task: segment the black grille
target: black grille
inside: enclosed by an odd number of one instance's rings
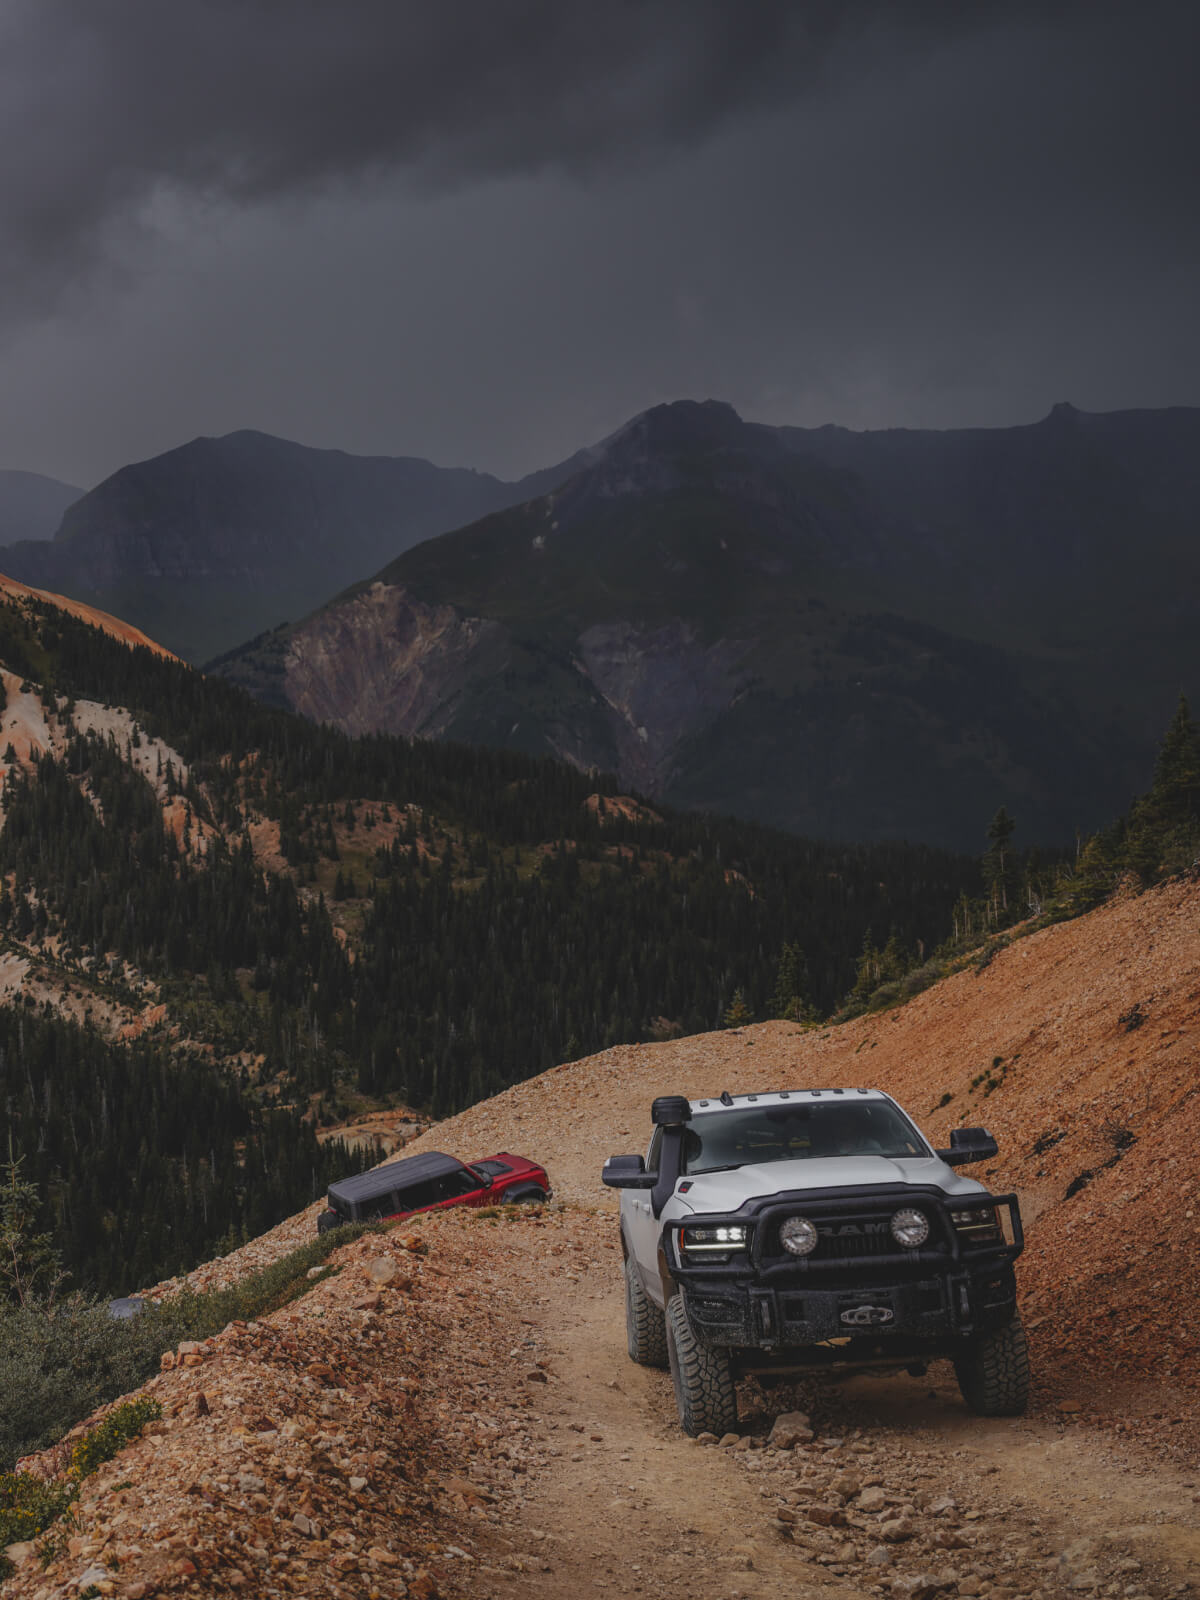
[[[897,1247],[891,1235],[886,1219],[870,1217],[852,1223],[825,1222],[817,1224],[819,1239],[816,1247],[807,1259],[814,1262],[879,1257],[892,1253]],[[780,1240],[778,1229],[774,1229],[772,1243],[774,1254],[785,1259],[792,1259]]]
[[[819,1241],[812,1258],[816,1260],[875,1257],[889,1254],[897,1248],[886,1225],[880,1232],[850,1233],[827,1227],[819,1227]]]
[[[818,1243],[809,1256],[803,1259],[815,1266],[825,1263],[903,1257],[903,1248],[894,1238],[890,1229],[892,1210],[883,1213],[838,1217],[812,1218],[818,1230]],[[778,1231],[785,1218],[780,1217],[765,1241],[766,1252],[776,1263],[798,1259],[785,1250]],[[923,1249],[941,1251],[944,1247],[937,1218],[925,1209],[931,1225],[930,1236]]]

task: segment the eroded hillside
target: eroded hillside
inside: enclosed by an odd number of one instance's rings
[[[1140,1416],[1196,1439],[1200,1385],[1200,882],[1194,878],[1116,901],[1087,916],[1019,940],[982,967],[963,970],[900,1008],[811,1032],[777,1022],[662,1044],[621,1048],[559,1068],[443,1123],[414,1145],[470,1154],[508,1147],[543,1159],[560,1194],[582,1203],[606,1204],[597,1176],[605,1155],[645,1147],[651,1098],[662,1093],[706,1094],[803,1085],[868,1084],[893,1092],[935,1139],[944,1143],[952,1126],[986,1124],[1000,1143],[1000,1159],[979,1174],[991,1188],[1018,1190],[1029,1240],[1018,1274],[1043,1392],[1086,1411],[1117,1412],[1111,1386],[1098,1395],[1094,1376],[1135,1389],[1144,1377],[1153,1385],[1122,1401],[1130,1427]]]
[[[1195,1467],[1200,1441],[1195,1048],[1200,1000],[1200,882],[1193,873],[991,952],[902,1007],[834,1028],[774,1023],[609,1050],[555,1067],[433,1127],[412,1145],[476,1157],[507,1148],[543,1160],[557,1188],[554,1207],[540,1214],[449,1213],[347,1245],[299,1303],[167,1355],[147,1389],[165,1410],[148,1435],[88,1480],[74,1516],[39,1549],[18,1547],[7,1595],[307,1594],[392,1597],[527,1594],[558,1600],[588,1592],[779,1597],[797,1592],[1044,1600],[1069,1592],[1126,1600],[1186,1595],[1200,1573]],[[938,1141],[955,1125],[987,1124],[1002,1152],[982,1178],[1020,1193],[1029,1236],[1019,1274],[1036,1375],[1035,1413],[1019,1422],[969,1418],[949,1376],[804,1385],[768,1395],[744,1385],[737,1443],[706,1451],[679,1436],[668,1379],[626,1362],[613,1198],[598,1182],[605,1155],[644,1147],[654,1095],[868,1082],[892,1091]],[[245,823],[246,853],[226,863],[248,891],[221,902],[250,908],[268,858],[307,906],[317,872],[342,879],[329,955],[362,936],[358,875],[394,862],[458,908],[479,865],[480,836],[425,826],[419,799],[401,812],[358,786],[348,799]],[[173,783],[219,820],[221,791],[268,803],[271,775],[230,768],[180,735],[163,744],[130,714],[74,697],[70,712],[90,765],[54,779],[51,761],[36,764],[49,806],[70,805],[76,844],[95,833],[136,790],[147,836],[174,838],[167,910],[227,858],[198,828],[164,829]],[[6,802],[43,826],[30,863],[62,848],[58,811],[31,809],[32,759],[58,750],[52,704],[12,672],[4,685],[25,751],[14,748]],[[512,868],[532,857],[548,891],[643,847],[605,833],[588,842],[594,857],[513,833]],[[84,948],[36,926],[8,944],[9,963],[63,969],[62,992],[81,996],[94,977]],[[191,1277],[201,1286],[235,1279],[313,1236],[315,1206]],[[46,904],[70,927],[86,877],[30,876],[29,917]],[[146,1225],[144,1198],[133,1198],[103,1246],[127,1264]],[[238,988],[228,1016],[254,1016],[257,965],[224,950]],[[597,816],[615,801],[582,792],[558,799],[559,814]],[[186,1227],[189,1187],[163,1172],[157,1193]],[[758,868],[733,883],[751,910],[777,885]],[[772,1432],[776,1413],[803,1409],[793,1445]],[[135,904],[123,851],[112,868],[123,906]],[[730,890],[729,854],[709,874],[717,896]],[[622,803],[623,827],[667,825]],[[264,1173],[296,1155],[262,1144]],[[62,1471],[62,1448],[29,1464],[38,1472]],[[29,1007],[23,1048],[46,1023]],[[172,1027],[171,1008],[144,1019],[149,1030]],[[148,1084],[180,1086],[152,1061]],[[136,783],[109,770],[120,758],[138,770]],[[215,966],[204,981],[215,996],[227,981]],[[136,878],[144,900],[154,867],[148,860]],[[14,974],[29,996],[33,966]]]
[[[297,1305],[168,1355],[148,1389],[166,1413],[145,1438],[90,1479],[75,1526],[42,1568],[25,1549],[5,1595],[51,1600],[85,1585],[134,1600],[165,1594],[496,1597],[517,1592],[557,1600],[592,1592],[776,1600],[801,1592],[833,1597],[1165,1600],[1194,1593],[1200,1576],[1198,1441],[1195,1038],[1200,1007],[1200,882],[1179,880],[1028,938],[894,1011],[815,1031],[776,1023],[605,1053],[558,1067],[433,1128],[413,1145],[477,1156],[507,1148],[544,1159],[557,1186],[554,1205],[506,1213],[451,1211],[357,1240],[331,1257],[336,1270]],[[768,1393],[743,1385],[737,1436],[706,1449],[678,1432],[668,1376],[627,1362],[612,1198],[597,1181],[604,1155],[642,1145],[654,1094],[863,1082],[892,1090],[938,1139],[956,1124],[986,1123],[1002,1150],[985,1179],[1020,1191],[1030,1242],[1018,1272],[1036,1369],[1035,1408],[1025,1420],[975,1419],[964,1409],[950,1372],[815,1382]],[[200,1286],[231,1280],[312,1236],[316,1207],[191,1277]],[[61,1468],[62,1449],[30,1464],[42,1472]]]

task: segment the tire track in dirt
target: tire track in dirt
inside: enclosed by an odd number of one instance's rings
[[[529,1421],[541,1445],[504,1532],[506,1544],[522,1553],[515,1569],[485,1564],[472,1575],[482,1600],[521,1593],[539,1600],[576,1600],[587,1594],[673,1596],[681,1600],[777,1600],[794,1596],[888,1596],[918,1600],[934,1594],[1056,1600],[1058,1596],[1161,1600],[1200,1592],[1200,1509],[1190,1477],[1133,1453],[1113,1436],[1046,1419],[984,1420],[967,1413],[948,1364],[938,1364],[926,1378],[866,1376],[767,1394],[744,1385],[737,1448],[698,1445],[679,1432],[669,1375],[636,1366],[626,1358],[620,1253],[613,1219],[592,1215],[574,1221],[574,1264],[554,1267],[530,1250],[515,1249],[511,1266],[546,1383],[530,1383]],[[844,1503],[850,1526],[826,1528],[808,1521],[808,1507],[838,1502],[828,1485],[849,1473],[884,1488],[913,1523],[913,1536],[888,1547],[873,1517],[857,1517],[854,1494]],[[773,1416],[798,1405],[811,1412],[818,1439],[792,1453],[764,1448]],[[863,1559],[871,1548],[889,1552],[880,1566]],[[794,1543],[796,1529],[817,1548]]]

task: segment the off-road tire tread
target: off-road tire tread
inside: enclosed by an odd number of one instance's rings
[[[682,1297],[678,1295],[668,1302],[666,1317],[668,1353],[680,1421],[685,1432],[694,1437],[703,1432],[711,1432],[719,1437],[737,1428],[737,1402],[731,1367],[727,1354],[704,1347],[696,1339],[688,1323]]]
[[[1015,1316],[1008,1324],[980,1337],[967,1355],[955,1361],[955,1371],[964,1400],[972,1411],[981,1416],[1016,1416],[1024,1414],[1028,1405],[1030,1378],[1026,1337],[1019,1316]]]
[[[625,1281],[627,1346],[630,1359],[639,1365],[664,1370],[668,1368],[669,1362],[665,1314],[651,1301],[646,1293],[632,1257],[625,1260]]]

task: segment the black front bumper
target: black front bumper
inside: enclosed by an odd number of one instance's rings
[[[952,1352],[967,1338],[1006,1324],[1016,1312],[1016,1286],[1012,1263],[1024,1245],[1016,1196],[981,1196],[976,1200],[953,1199],[954,1210],[1007,1206],[1010,1224],[1003,1244],[966,1248],[940,1191],[885,1187],[848,1194],[843,1190],[780,1195],[750,1203],[734,1215],[702,1218],[704,1223],[742,1222],[752,1226],[750,1251],[727,1262],[689,1261],[678,1244],[679,1223],[669,1224],[663,1244],[669,1270],[683,1296],[690,1325],[700,1342],[716,1347],[773,1352],[807,1352],[813,1364],[860,1357],[905,1359]],[[867,1238],[866,1219],[918,1201],[934,1223],[928,1244],[914,1251],[877,1240],[872,1254],[842,1253]],[[789,1257],[771,1248],[781,1217],[807,1214],[829,1229],[826,1249],[810,1258]],[[865,1231],[854,1232],[856,1218]]]

